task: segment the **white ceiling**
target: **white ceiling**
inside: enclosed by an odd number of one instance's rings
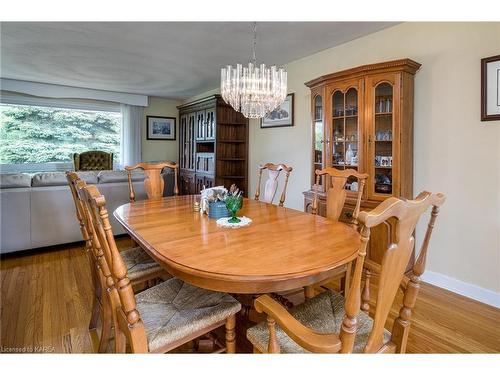
[[[0,77],[5,78],[166,97],[173,98],[186,98],[218,86],[221,67],[228,64],[247,63],[251,55],[252,24],[248,22],[129,22],[99,22],[57,23],[53,22],[33,23],[25,22],[3,23],[0,28],[1,61]],[[387,22],[264,22],[258,24],[257,62],[282,65],[297,59],[394,25]]]

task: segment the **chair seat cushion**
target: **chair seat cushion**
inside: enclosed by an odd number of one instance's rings
[[[339,333],[343,318],[345,314],[344,305],[344,297],[339,293],[332,291],[326,291],[303,303],[292,308],[289,311],[296,319],[309,328],[320,333]],[[370,316],[360,310],[357,319],[357,330],[353,350],[354,353],[362,353],[366,344],[374,322]],[[261,352],[267,352],[269,333],[266,321],[247,329],[247,339]],[[276,325],[276,333],[281,353],[310,353],[301,347],[296,343],[281,329],[278,323]],[[384,344],[390,340],[390,333],[384,329]]]
[[[120,253],[127,268],[128,277],[132,282],[136,280],[143,279],[143,280],[148,278],[148,275],[156,274],[162,271],[161,266],[152,259],[142,248],[138,247],[126,249]]]
[[[147,334],[149,350],[153,352],[158,351],[164,347],[198,332],[226,319],[241,309],[240,303],[228,294],[206,290],[191,285],[176,278],[172,278],[160,284],[146,290],[136,295],[137,305]]]

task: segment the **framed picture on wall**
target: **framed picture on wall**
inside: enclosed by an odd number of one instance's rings
[[[147,116],[147,140],[176,140],[176,118],[170,117],[151,116]]]
[[[294,122],[293,120],[294,112],[294,93],[290,93],[292,94],[288,94],[284,102],[277,108],[264,117],[261,121],[261,128],[285,127],[289,126],[293,126]]]
[[[500,55],[491,57],[481,59],[481,121],[500,120]]]

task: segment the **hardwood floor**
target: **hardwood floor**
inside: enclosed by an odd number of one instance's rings
[[[18,351],[33,352],[84,353],[93,352],[88,329],[91,301],[91,289],[90,270],[80,244],[76,244],[24,254],[2,256],[0,264],[1,287],[0,326],[0,352],[14,352]],[[408,344],[408,353],[500,353],[500,310],[481,303],[424,283],[421,289],[414,312],[413,323]],[[118,246],[130,246],[129,238],[122,237],[117,240]],[[397,314],[400,305],[394,305],[391,315],[392,319]],[[391,327],[392,321],[386,326]]]

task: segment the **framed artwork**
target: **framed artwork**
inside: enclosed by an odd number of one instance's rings
[[[500,55],[490,57],[481,59],[481,121],[485,121],[500,120]]]
[[[176,140],[176,118],[170,117],[151,116],[147,116],[147,140]]]
[[[290,93],[292,94],[288,94],[284,102],[277,108],[265,116],[261,121],[261,128],[285,127],[289,126],[293,126],[294,106],[294,93]]]

